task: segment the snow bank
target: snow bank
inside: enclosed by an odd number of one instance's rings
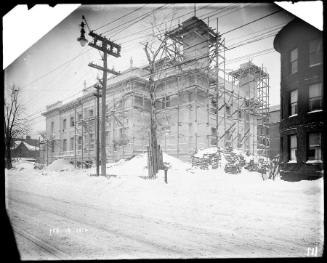
[[[212,154],[217,153],[217,147],[212,147],[208,148],[199,150],[198,151],[195,155],[194,153],[194,157],[201,158],[203,158],[205,154]]]
[[[60,171],[71,170],[75,169],[73,165],[66,160],[62,159],[58,159],[51,163],[46,169],[48,171]]]
[[[107,173],[110,174],[128,176],[126,175],[132,176],[136,176],[141,177],[147,176],[148,172],[147,167],[147,154],[145,153],[136,156],[129,160],[121,160],[115,163],[107,163]],[[163,161],[169,166],[169,170],[176,171],[184,171],[192,167],[190,164],[182,161],[163,152]]]
[[[29,170],[34,168],[34,162],[30,162],[26,160],[18,160],[13,162],[13,167],[19,170],[23,170],[25,169]]]

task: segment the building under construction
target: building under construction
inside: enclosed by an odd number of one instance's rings
[[[226,45],[218,31],[196,17],[191,17],[176,28],[165,33],[161,59],[156,62],[155,82],[156,88],[155,96],[156,100],[155,107],[158,141],[163,151],[183,160],[189,160],[198,149],[216,146],[222,149],[239,149],[250,154],[268,156],[269,146],[268,124],[269,118],[269,76],[263,67],[257,66],[250,62],[242,64],[239,69],[227,73],[225,67],[226,61],[225,57]],[[118,160],[146,151],[149,140],[150,111],[151,107],[148,85],[149,67],[135,68],[131,65],[129,69],[117,76],[109,78],[107,83],[106,145],[108,161]],[[66,158],[75,161],[94,160],[96,155],[95,137],[96,133],[96,98],[93,94],[94,90],[92,86],[84,89],[84,96],[65,104],[59,102],[49,106],[43,114],[46,118],[46,128],[48,139],[47,155],[49,162],[59,158]]]

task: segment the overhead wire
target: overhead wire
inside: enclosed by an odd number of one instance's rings
[[[60,65],[53,70],[43,75],[39,78],[33,81],[37,81],[41,78],[42,78],[47,75],[56,70],[67,63],[77,58],[80,55],[73,57],[71,60],[67,61],[64,63]],[[271,15],[275,13],[278,13],[276,12],[278,11],[274,12],[258,19],[254,20],[250,22],[246,23],[246,25],[250,25],[248,24],[253,23],[262,19]],[[226,34],[232,31],[233,30],[230,30],[226,32],[223,33]],[[83,54],[89,51],[88,49],[87,51],[81,53]],[[234,29],[235,30],[241,27],[238,27]],[[73,96],[71,95],[69,96],[67,97],[69,97]],[[28,84],[32,83],[34,82],[32,82],[31,82]],[[76,94],[78,94],[77,92]]]

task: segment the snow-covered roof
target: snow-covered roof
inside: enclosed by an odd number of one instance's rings
[[[26,148],[30,151],[39,151],[39,147],[33,146],[23,141],[19,140],[15,141],[14,140],[14,144],[12,148],[12,149],[16,149],[20,144],[24,144]]]

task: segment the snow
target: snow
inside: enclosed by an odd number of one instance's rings
[[[138,155],[131,159],[107,164],[107,174],[112,177],[102,177],[88,176],[95,173],[95,168],[85,169],[76,169],[65,160],[57,160],[43,170],[33,170],[25,163],[20,164],[25,170],[6,170],[6,193],[12,189],[20,190],[63,200],[70,203],[75,202],[95,206],[104,212],[99,215],[104,221],[108,208],[169,222],[174,225],[181,225],[220,233],[221,243],[231,244],[245,238],[258,245],[264,243],[276,252],[275,257],[280,257],[277,247],[284,249],[289,248],[289,256],[302,256],[299,251],[303,251],[304,256],[308,247],[320,246],[318,251],[322,251],[324,206],[323,193],[323,179],[312,181],[288,182],[278,179],[274,181],[262,179],[261,174],[243,169],[241,174],[225,174],[222,167],[214,170],[202,170],[194,168],[190,164],[163,153],[164,162],[169,163],[168,178],[168,185],[164,181],[164,171],[159,171],[157,178],[153,180],[145,179],[147,175],[147,161],[146,154]],[[84,240],[91,243],[97,241],[91,240]],[[130,226],[132,231],[136,226]],[[168,233],[174,236],[176,233]],[[233,235],[232,239],[228,236]]]
[[[310,164],[317,163],[323,163],[322,160],[309,160],[305,162],[309,164],[312,163]]]
[[[33,146],[25,142],[22,143],[27,147],[27,149],[30,151],[39,151],[39,147]]]
[[[204,158],[202,157],[206,154],[212,154],[217,152],[217,147],[212,147],[204,149],[198,151],[194,156],[195,157],[200,158]]]
[[[297,160],[291,160],[289,161],[287,162],[289,163],[297,163]]]
[[[322,112],[324,110],[321,109],[317,109],[319,110],[314,110],[307,113],[310,114],[318,112]]]
[[[48,171],[61,171],[70,170],[74,169],[74,165],[73,165],[66,160],[62,159],[59,159],[54,161],[45,169]]]

